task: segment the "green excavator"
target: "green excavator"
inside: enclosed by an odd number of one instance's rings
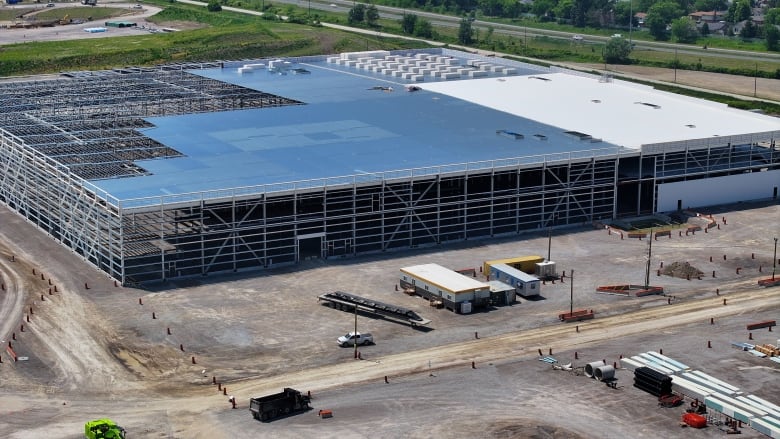
[[[85,424],[85,437],[88,439],[126,439],[126,430],[109,419],[97,419],[99,420],[90,421]]]

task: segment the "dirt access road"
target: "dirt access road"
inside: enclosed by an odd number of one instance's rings
[[[655,257],[667,262],[687,261],[703,270],[718,270],[718,278],[697,280],[658,278],[673,296],[632,299],[592,293],[595,284],[633,280],[647,244],[584,227],[556,233],[553,248],[561,268],[576,268],[576,302],[597,309],[597,319],[574,326],[555,322],[556,313],[569,307],[570,283],[543,286],[543,298],[466,316],[429,308],[425,302],[393,291],[399,267],[432,261],[463,268],[493,257],[547,249],[547,236],[528,235],[506,240],[489,240],[431,250],[339,261],[317,261],[268,273],[186,280],[146,290],[120,288],[6,210],[0,209],[3,278],[10,303],[2,309],[17,336],[12,345],[29,360],[12,363],[3,351],[1,412],[0,435],[8,438],[78,437],[86,419],[109,416],[130,429],[132,437],[227,438],[263,435],[278,437],[371,437],[378,431],[387,437],[589,437],[656,437],[678,433],[679,411],[659,411],[653,399],[630,386],[630,373],[620,371],[621,389],[612,393],[584,378],[552,370],[536,360],[539,349],[580,365],[598,359],[619,362],[619,356],[663,348],[666,354],[775,402],[780,385],[774,364],[730,348],[730,340],[747,340],[744,323],[778,317],[780,297],[774,290],[755,289],[755,279],[771,259],[771,249],[761,243],[777,232],[780,205],[772,204],[736,211],[726,209],[716,214],[730,218],[716,232],[654,242]],[[433,320],[431,329],[423,331],[361,315],[360,326],[374,332],[378,345],[361,348],[362,361],[352,359],[352,350],[335,347],[335,336],[351,328],[353,315],[318,305],[315,297],[325,289],[342,289],[408,307]],[[325,425],[313,412],[267,424],[255,422],[247,412],[248,397],[280,391],[285,385],[314,392],[314,408],[333,408],[338,416]],[[234,411],[213,384],[216,379],[239,401]],[[774,333],[755,333],[756,342],[775,343]],[[565,408],[568,417],[555,416],[553,407]],[[698,438],[723,434],[714,427]],[[707,257],[729,253],[728,260]],[[49,281],[59,288],[49,296]],[[18,330],[20,321],[27,325],[24,334]],[[32,306],[31,322],[23,320]],[[739,276],[734,266],[745,267]],[[20,310],[17,297],[25,297]]]

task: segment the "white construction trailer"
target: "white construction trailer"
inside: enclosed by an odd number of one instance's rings
[[[400,283],[401,287],[405,289],[413,288],[417,294],[433,302],[440,302],[442,306],[455,312],[466,314],[472,312],[472,307],[477,308],[489,306],[490,298],[490,286],[471,277],[465,276],[455,271],[436,264],[425,264],[401,268]]]
[[[541,282],[539,278],[533,275],[529,274],[503,263],[490,265],[490,279],[498,280],[514,287],[518,295],[525,296],[535,296],[541,294]]]

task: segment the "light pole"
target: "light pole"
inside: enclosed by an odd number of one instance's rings
[[[569,279],[570,287],[570,312],[569,316],[571,317],[573,314],[573,287],[574,271],[572,268],[570,275],[570,281]]]
[[[633,0],[630,0],[629,24],[629,39],[630,47],[632,47],[632,35],[633,15]]]
[[[774,282],[776,269],[777,261],[777,249],[778,239],[776,236],[774,239],[774,247],[773,266],[772,279]]]
[[[755,66],[754,83],[754,97],[756,97],[757,91],[757,79],[758,69],[757,62]]]
[[[677,48],[675,45],[675,50],[674,69],[674,81],[676,84],[677,70],[678,57],[677,52]]]
[[[552,228],[555,223],[557,219],[558,215],[557,213],[553,213],[552,215],[552,219],[548,227],[548,247],[547,262],[551,261],[551,244],[552,232]]]
[[[649,288],[650,268],[651,263],[653,234],[653,228],[650,228],[650,235],[648,239],[648,252],[646,264],[646,268],[644,288],[647,289]]]
[[[357,304],[355,304],[354,309],[355,309],[354,322],[354,336],[353,340],[354,348],[354,358],[357,359],[358,357],[357,336],[358,332],[357,331],[357,326],[358,308]]]

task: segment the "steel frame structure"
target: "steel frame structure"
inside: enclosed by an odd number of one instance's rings
[[[674,181],[780,169],[779,131],[745,136],[642,146],[641,151],[620,152],[612,148],[313,180],[121,201],[91,185],[89,179],[130,176],[145,172],[133,160],[174,157],[181,153],[142,136],[136,130],[147,125],[142,117],[297,104],[301,103],[186,73],[185,69],[215,66],[208,64],[72,74],[70,79],[2,84],[0,93],[0,201],[114,279],[130,284],[291,264],[310,257],[337,258],[515,234],[550,227],[585,224],[597,220],[656,212],[656,185]]]

